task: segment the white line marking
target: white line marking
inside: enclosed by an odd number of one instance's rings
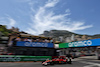
[[[83,66],[86,67],[92,67],[96,65],[86,65],[88,66]]]
[[[79,61],[82,63],[89,64],[91,64],[83,67],[87,67],[98,66],[100,67],[100,64],[99,63],[95,63],[91,62]]]

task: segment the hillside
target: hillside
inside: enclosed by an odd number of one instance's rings
[[[79,34],[65,30],[51,30],[49,31],[44,31],[43,34],[39,34],[45,36],[46,37],[59,38],[57,37],[63,36],[64,38],[69,37],[71,37],[73,33],[76,37],[76,35],[79,35],[79,37],[84,36],[81,34]],[[14,29],[7,29],[5,25],[0,25],[0,36],[3,35],[4,36],[8,36],[9,34],[19,32],[19,29],[17,28],[11,27]],[[95,34],[97,35],[85,35],[93,38],[100,38],[100,34]],[[21,33],[24,33],[22,32],[26,33],[27,32],[22,31]],[[29,33],[27,33],[27,34],[28,34]]]
[[[9,30],[5,27],[7,26],[1,25],[0,26],[0,35],[7,36],[9,35],[7,34],[14,32]]]
[[[100,34],[92,35],[87,35],[83,34],[85,35],[75,33],[65,30],[52,30],[48,31],[44,31],[42,35],[41,33],[40,36],[51,37],[55,40],[63,42],[65,42],[68,41],[66,42],[75,41],[86,40],[91,39],[100,38]]]
[[[44,31],[44,33],[39,35],[43,35],[47,37],[57,37],[61,36],[68,37],[72,36],[72,34],[82,36],[81,34],[77,34],[69,31],[63,30],[53,30],[49,31]]]

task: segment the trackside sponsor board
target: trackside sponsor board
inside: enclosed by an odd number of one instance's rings
[[[39,42],[30,42],[18,41],[16,45],[16,46],[20,46],[31,47],[48,47],[53,48],[54,46],[54,44],[53,43],[49,43]]]
[[[60,43],[59,46],[59,48],[68,48],[68,43]]]
[[[3,55],[3,57],[0,57],[0,62],[11,62],[24,61],[43,61],[47,59],[51,59],[51,56],[8,56],[8,57]]]
[[[76,42],[64,43],[59,44],[59,48],[63,48],[74,47],[82,47],[95,46],[100,46],[100,39],[93,39],[89,40],[79,41]]]

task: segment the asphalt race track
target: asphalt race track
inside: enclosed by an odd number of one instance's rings
[[[90,55],[89,58],[87,57],[78,58],[74,59],[73,60],[72,64],[62,64],[48,65],[47,67],[100,67],[100,60],[97,60],[93,58],[93,57],[92,55],[90,59]],[[9,63],[5,62],[0,62],[0,67],[45,67],[47,66],[44,66],[40,63],[42,62],[7,62]]]

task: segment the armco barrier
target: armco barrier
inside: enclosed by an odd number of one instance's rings
[[[24,61],[43,61],[47,59],[51,59],[51,56],[23,56],[11,55],[0,55],[0,62],[11,62]]]
[[[61,43],[59,44],[59,48],[64,48],[77,47],[87,47],[96,46],[100,46],[100,38],[96,39],[92,39],[88,40],[78,41],[67,43]]]

